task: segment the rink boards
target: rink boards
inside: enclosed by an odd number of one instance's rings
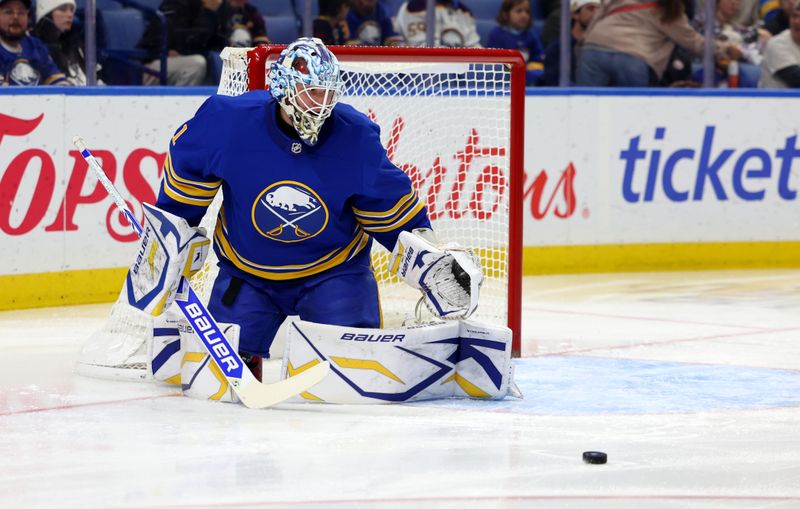
[[[671,92],[648,95],[632,92],[617,94],[529,90],[525,106],[524,273],[738,267],[795,267],[800,265],[800,216],[796,212],[800,150],[795,119],[800,118],[800,94],[771,92]],[[130,261],[133,238],[113,209],[113,203],[96,183],[70,141],[74,134],[83,135],[114,181],[138,208],[142,201],[154,202],[168,138],[210,93],[210,89],[79,89],[67,91],[42,88],[0,93],[0,255],[0,309],[104,301],[116,298],[124,268]],[[453,124],[443,163],[457,167],[456,153],[468,146],[467,133],[481,125]],[[427,109],[436,108],[436,100],[470,100],[462,98],[415,98]],[[413,125],[415,108],[410,108],[406,121]]]

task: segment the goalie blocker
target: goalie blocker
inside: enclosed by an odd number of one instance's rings
[[[412,287],[422,291],[422,299],[431,313],[442,319],[466,319],[474,313],[478,305],[480,288],[483,278],[479,258],[471,251],[454,244],[446,244],[439,247],[433,231],[425,227],[408,232],[401,232],[395,246],[389,263],[390,271]]]
[[[202,268],[209,249],[210,243],[203,229],[189,226],[185,219],[145,203],[143,207],[145,221],[136,258],[128,272],[122,292],[130,305],[154,316],[161,315],[175,300],[179,283],[182,277],[190,279],[192,275]]]

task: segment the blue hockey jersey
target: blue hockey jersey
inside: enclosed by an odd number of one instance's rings
[[[193,118],[177,130],[170,142],[157,206],[187,219],[190,224],[198,224],[219,188],[223,190],[224,199],[214,234],[215,250],[222,263],[229,263],[244,273],[268,280],[288,280],[314,275],[345,263],[370,246],[372,236],[391,251],[400,232],[430,225],[424,205],[419,199],[407,175],[390,162],[380,141],[378,126],[349,105],[338,103],[322,128],[318,143],[311,147],[288,135],[278,125],[278,104],[267,91],[255,91],[237,97],[211,96],[199,109]]]
[[[26,35],[21,40],[21,53],[15,53],[0,45],[0,86],[27,86],[64,84],[66,79],[51,58],[46,45],[37,37]]]

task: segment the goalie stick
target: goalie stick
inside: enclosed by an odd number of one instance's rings
[[[263,384],[256,379],[227,340],[213,317],[191,287],[185,276],[179,283],[177,296],[175,301],[195,331],[211,357],[217,365],[236,394],[245,406],[252,408],[266,408],[306,391],[323,379],[329,370],[329,362],[325,361],[287,379],[271,384]],[[113,184],[108,178],[99,163],[89,151],[81,137],[75,136],[72,141],[94,172],[96,176],[138,236],[142,235],[142,228]]]

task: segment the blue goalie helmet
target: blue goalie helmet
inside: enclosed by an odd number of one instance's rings
[[[272,95],[291,119],[292,124],[305,144],[313,145],[317,143],[320,130],[324,122],[330,115],[341,94],[342,88],[338,60],[319,38],[300,38],[285,48],[274,63],[270,65],[269,80],[269,87]]]

